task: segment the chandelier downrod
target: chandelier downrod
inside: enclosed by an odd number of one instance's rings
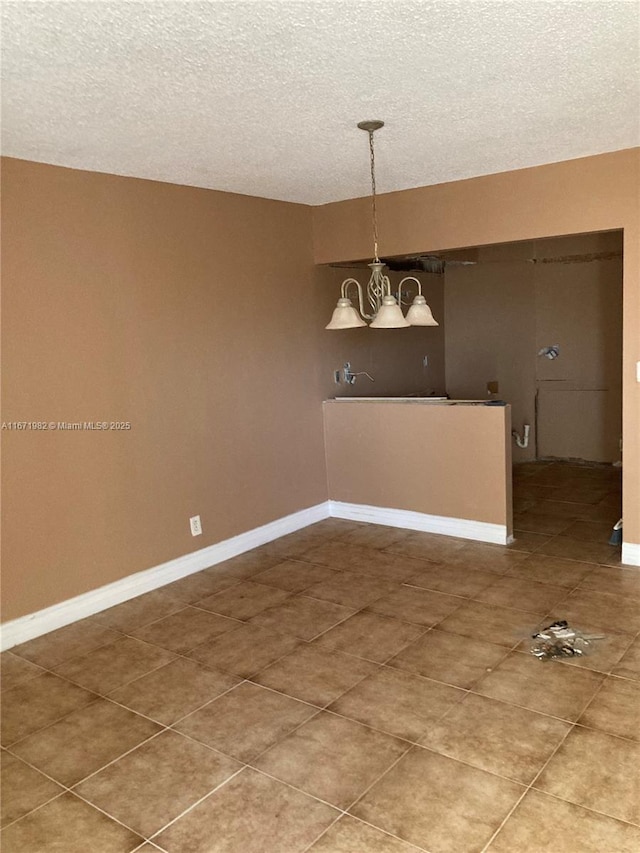
[[[379,120],[360,121],[357,126],[368,133],[370,157],[370,166],[372,197],[372,216],[373,234],[374,256],[374,262],[379,264],[378,243],[378,228],[377,217],[376,194],[375,165],[374,132],[384,126],[384,122]]]

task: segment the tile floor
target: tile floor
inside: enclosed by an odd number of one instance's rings
[[[514,472],[515,544],[504,547],[331,519],[15,648],[2,656],[2,850],[6,853],[158,853],[481,853],[637,853],[640,849],[640,570],[620,566],[619,550],[606,543],[620,512],[619,471],[610,468],[526,463]],[[528,653],[526,637],[538,624],[564,615],[581,627],[607,634],[588,658],[542,663]]]

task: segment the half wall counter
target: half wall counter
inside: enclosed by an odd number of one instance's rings
[[[323,407],[329,495],[332,516],[501,544],[512,541],[511,443],[511,406],[492,402],[421,398],[351,398],[324,401]]]

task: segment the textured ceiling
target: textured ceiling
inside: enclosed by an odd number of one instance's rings
[[[354,125],[363,118],[383,118],[387,126],[376,135],[378,184],[381,192],[449,181],[640,145],[639,0],[411,0],[356,0],[161,2],[26,2],[3,1],[3,152],[9,156],[80,168],[314,204],[368,194],[367,138]]]

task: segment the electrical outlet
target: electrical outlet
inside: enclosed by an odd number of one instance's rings
[[[200,516],[196,515],[189,519],[191,531],[192,536],[197,536],[202,534],[202,526]]]
[[[428,367],[428,357],[426,354],[423,358],[422,363],[423,367]]]

